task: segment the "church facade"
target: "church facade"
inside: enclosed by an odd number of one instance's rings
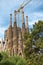
[[[5,34],[4,38],[6,42],[6,52],[10,55],[19,55],[23,56],[24,43],[23,39],[24,37],[24,33],[29,31],[28,26],[28,16],[26,16],[26,26],[25,24],[24,15],[24,11],[22,11],[22,28],[21,28],[17,26],[16,13],[16,9],[14,12],[14,25],[12,27],[12,14],[10,14],[10,24],[7,30],[5,30]]]

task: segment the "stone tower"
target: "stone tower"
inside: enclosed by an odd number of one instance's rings
[[[21,56],[23,55],[23,47],[22,36],[21,28],[18,28],[18,55]]]
[[[10,14],[10,20],[9,31],[8,41],[9,53],[11,56],[12,54],[12,53],[13,41],[12,42],[13,37],[12,26],[12,14]]]
[[[22,11],[22,37],[24,38],[25,29],[25,25],[24,16],[24,11]]]
[[[14,22],[13,33],[13,50],[14,54],[17,54],[18,52],[18,34],[17,27],[16,16],[16,9],[14,12]]]
[[[24,11],[22,11],[22,49],[24,49],[24,39],[25,27],[24,15]]]
[[[28,16],[26,16],[26,32],[29,32],[28,23]]]

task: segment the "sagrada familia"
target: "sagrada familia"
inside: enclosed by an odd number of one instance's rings
[[[24,11],[22,11],[22,28],[17,26],[16,13],[16,9],[14,12],[14,25],[12,27],[12,14],[10,14],[10,24],[7,30],[5,30],[5,36],[4,37],[6,41],[6,52],[10,55],[19,55],[23,56],[24,44],[24,39],[23,41],[24,37],[24,33],[27,32],[29,32],[28,23],[28,16],[26,16],[26,23],[25,25],[24,15]]]

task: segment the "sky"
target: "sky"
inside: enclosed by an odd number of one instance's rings
[[[25,2],[26,0],[0,0],[0,39],[4,38],[4,33],[5,31],[8,27],[10,22],[10,15],[12,13],[12,22],[14,23],[14,10],[17,10],[23,2]],[[38,22],[38,20],[43,20],[43,0],[32,0],[30,3],[28,3],[28,5],[25,6],[24,8],[24,14],[26,15],[24,16],[26,20],[26,16],[28,16],[28,24],[29,24],[29,27],[32,27],[33,24],[36,22]],[[21,17],[21,16],[20,16]],[[21,18],[20,18],[21,19]],[[20,24],[19,24],[20,25]]]

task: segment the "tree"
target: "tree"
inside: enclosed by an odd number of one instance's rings
[[[28,37],[25,39],[25,43],[23,44],[25,44],[24,53],[27,60],[27,65],[43,65],[43,61],[42,63],[43,59],[43,55],[41,54],[39,54],[40,49],[43,49],[43,21],[37,21],[39,22],[34,24],[32,30],[31,28],[31,33],[25,37]],[[33,47],[33,45],[34,45],[34,46]],[[41,53],[41,52],[40,51],[40,53]],[[40,59],[41,59],[41,60],[40,61]]]
[[[0,61],[4,59],[8,58],[8,56],[5,52],[1,52],[0,55]]]
[[[25,65],[43,65],[43,55],[40,55],[40,56],[34,53],[32,53],[29,57],[27,61],[27,64]]]
[[[26,57],[27,59],[29,56],[32,52],[32,47],[31,42],[31,38],[28,38],[25,43],[24,54]]]
[[[0,54],[0,62],[3,58],[3,57],[1,53]]]
[[[31,33],[32,34],[32,38],[34,38],[32,39],[33,42],[33,39],[34,39],[34,42],[36,44],[36,46],[40,45],[39,41],[41,42],[41,45],[43,46],[42,44],[43,44],[43,21],[38,21],[38,23],[35,23],[35,25],[33,25],[33,28]],[[39,44],[38,44],[39,43]],[[42,47],[43,48],[43,47]]]
[[[26,65],[26,60],[23,58],[21,58],[17,63],[16,65]]]
[[[6,57],[6,59],[2,59],[0,63],[0,65],[26,65],[26,60],[25,59],[18,56],[13,56],[9,57]]]

